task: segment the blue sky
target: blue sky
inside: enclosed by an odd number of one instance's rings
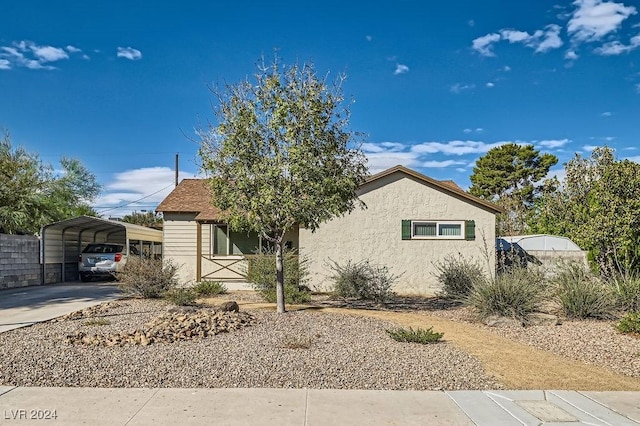
[[[260,56],[272,57],[275,48],[284,63],[312,61],[318,73],[333,76],[346,72],[345,94],[356,101],[351,106],[351,129],[367,134],[365,148],[373,172],[401,163],[436,179],[452,179],[467,188],[474,162],[489,149],[506,142],[529,143],[560,158],[556,171],[577,152],[587,156],[594,146],[608,145],[616,149],[618,157],[639,161],[640,75],[640,5],[634,1],[547,1],[461,0],[446,2],[404,1],[362,3],[329,0],[319,3],[285,1],[259,2],[214,2],[210,1],[154,2],[111,1],[107,2],[21,0],[0,3],[0,127],[10,131],[12,142],[40,155],[42,160],[56,164],[61,156],[79,158],[96,176],[105,189],[94,205],[106,216],[120,216],[132,210],[152,210],[172,188],[174,155],[180,153],[181,178],[198,174],[194,130],[213,120],[208,84],[237,82],[252,74]]]

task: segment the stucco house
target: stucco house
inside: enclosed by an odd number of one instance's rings
[[[489,250],[487,269],[494,269],[495,214],[502,212],[498,206],[467,193],[451,181],[439,181],[402,166],[396,166],[368,178],[358,191],[359,198],[366,204],[366,209],[360,209],[322,224],[316,232],[305,229],[293,230],[286,237],[287,245],[309,259],[311,288],[326,289],[330,286],[328,259],[339,262],[368,260],[373,263],[387,266],[392,273],[400,276],[394,291],[405,294],[432,294],[439,289],[435,276],[436,270],[434,264],[451,254],[484,260],[483,253]],[[246,260],[263,245],[257,234],[230,231],[219,219],[219,211],[210,205],[211,196],[203,179],[184,179],[156,209],[164,215],[163,241],[164,257],[181,265],[180,276],[183,281],[198,281],[206,279],[229,281],[243,281],[246,269]]]

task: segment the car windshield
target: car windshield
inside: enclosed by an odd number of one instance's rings
[[[83,253],[108,253],[110,254],[115,253],[122,252],[123,247],[122,245],[102,244],[90,244],[84,249]]]

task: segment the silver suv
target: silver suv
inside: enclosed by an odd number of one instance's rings
[[[124,250],[124,245],[111,243],[90,243],[84,249],[79,257],[79,272],[81,281],[86,282],[90,281],[93,277],[112,278],[124,267],[127,259],[127,254]]]

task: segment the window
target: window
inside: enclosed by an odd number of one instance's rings
[[[475,240],[475,223],[471,220],[464,221],[464,220],[449,221],[441,220],[402,220],[402,239],[407,240],[434,239],[460,239]]]
[[[230,230],[228,226],[224,224],[211,225],[211,255],[216,256],[225,256],[230,255],[239,256],[247,254],[255,254],[264,249],[268,250],[272,248],[272,243],[262,239],[257,232],[238,232]]]

